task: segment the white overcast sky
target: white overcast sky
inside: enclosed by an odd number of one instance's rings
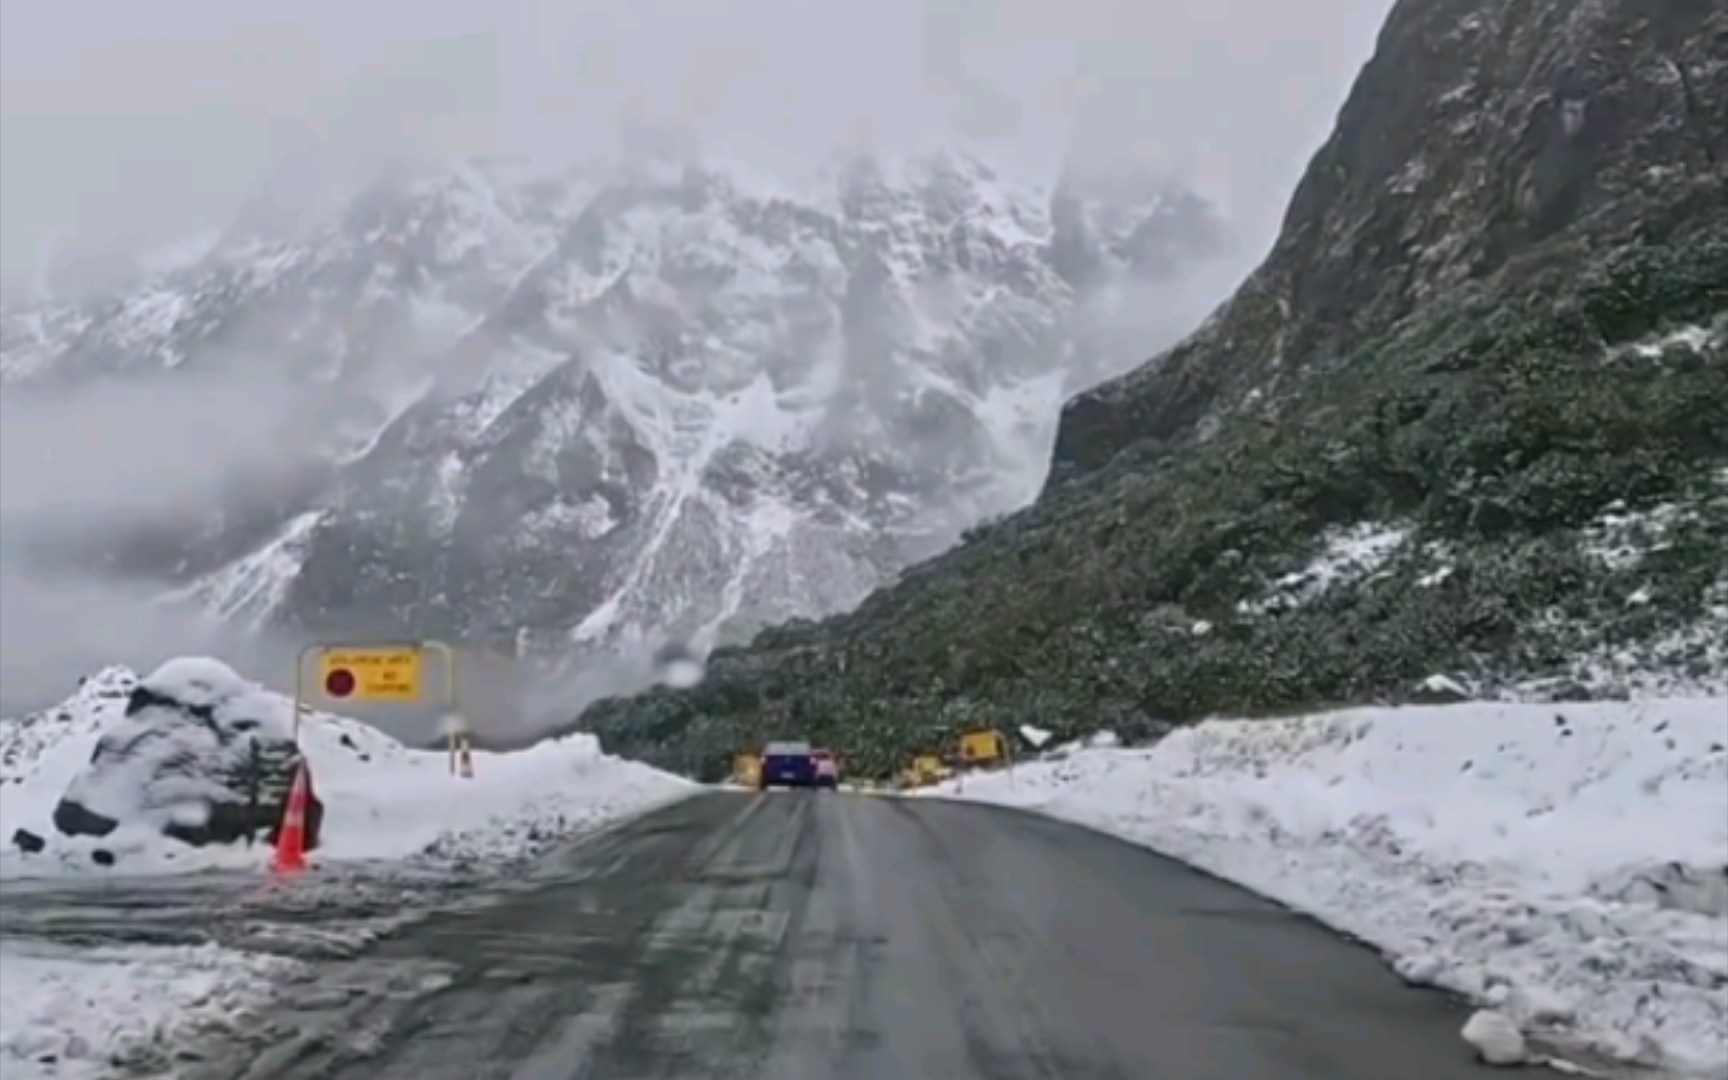
[[[329,177],[358,177],[389,155],[499,151],[559,160],[611,147],[620,115],[687,119],[706,147],[769,167],[812,161],[840,142],[867,137],[886,151],[920,150],[958,129],[1018,165],[1055,172],[1069,147],[1095,160],[1130,156],[1196,171],[1257,245],[1268,241],[1284,202],[1370,52],[1389,0],[406,0],[0,0],[0,274],[19,282],[47,251],[150,248],[223,226],[241,201],[291,165]]]

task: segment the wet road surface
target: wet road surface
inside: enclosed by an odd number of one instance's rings
[[[52,878],[9,880],[0,885],[0,944],[11,938],[69,947],[123,945],[211,945],[319,962],[361,955],[371,943],[436,910],[490,900],[488,882],[441,868],[415,869],[395,864],[326,870],[289,883],[246,871],[215,871],[151,876],[95,875],[70,881]]]
[[[1374,954],[1268,902],[1123,842],[1026,813],[930,800],[812,793],[711,793],[680,803],[551,855],[485,903],[429,915],[385,935],[354,958],[317,964],[318,976],[288,991],[253,1044],[209,1058],[190,1080],[859,1080],[1386,1080],[1444,1080],[1490,1076],[1457,1035],[1465,1014],[1443,996],[1403,986]]]

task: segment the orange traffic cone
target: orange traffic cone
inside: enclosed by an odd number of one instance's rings
[[[281,824],[278,831],[271,871],[278,875],[298,874],[306,869],[305,852],[305,816],[308,800],[306,766],[303,760],[297,767],[290,789]]]

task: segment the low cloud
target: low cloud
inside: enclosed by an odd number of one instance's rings
[[[266,484],[303,464],[306,442],[297,426],[294,391],[284,379],[243,369],[237,374],[139,379],[104,379],[68,389],[8,386],[0,398],[0,518],[9,533],[17,527],[99,522],[164,512],[193,513],[215,506],[225,493],[248,483]]]

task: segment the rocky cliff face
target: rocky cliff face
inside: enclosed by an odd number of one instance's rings
[[[283,235],[271,215],[248,215],[204,257],[106,301],[7,312],[0,358],[10,393],[104,377],[197,388],[238,374],[269,387],[271,406],[210,392],[211,408],[254,408],[282,430],[271,466],[192,521],[180,507],[107,533],[34,537],[40,559],[172,579],[178,598],[208,607],[234,623],[445,636],[571,658],[672,638],[704,647],[788,618],[845,609],[897,568],[949,546],[965,526],[1029,501],[1040,482],[1061,398],[1113,372],[1100,332],[1112,319],[1094,302],[1112,282],[1165,280],[1221,249],[1221,225],[1204,203],[1164,179],[1137,175],[1057,192],[1015,185],[976,160],[950,155],[912,163],[851,162],[797,193],[724,169],[647,163],[548,179],[480,161],[438,175],[390,174],[337,216]]]
[[[1181,437],[1250,401],[1275,400],[1305,374],[1348,357],[1427,305],[1494,279],[1520,292],[1544,265],[1582,269],[1608,246],[1675,228],[1692,214],[1710,215],[1728,148],[1723,11],[1712,2],[1528,4],[1433,0],[1398,4],[1336,123],[1293,196],[1276,249],[1211,323],[1165,357],[1069,403],[1054,458],[1057,477],[1093,469],[1130,444]]]
[[[1437,673],[1484,694],[1572,696],[1728,686],[1728,356],[1728,9],[1710,0],[1402,0],[1294,197],[1272,255],[1195,335],[1132,373],[1072,399],[1062,415],[1050,481],[1036,504],[903,575],[844,618],[778,629],[716,657],[700,690],[603,703],[580,720],[618,745],[687,768],[716,771],[734,745],[791,730],[843,748],[855,764],[882,767],[971,723],[1135,732],[1219,710],[1250,712],[1406,696]]]

